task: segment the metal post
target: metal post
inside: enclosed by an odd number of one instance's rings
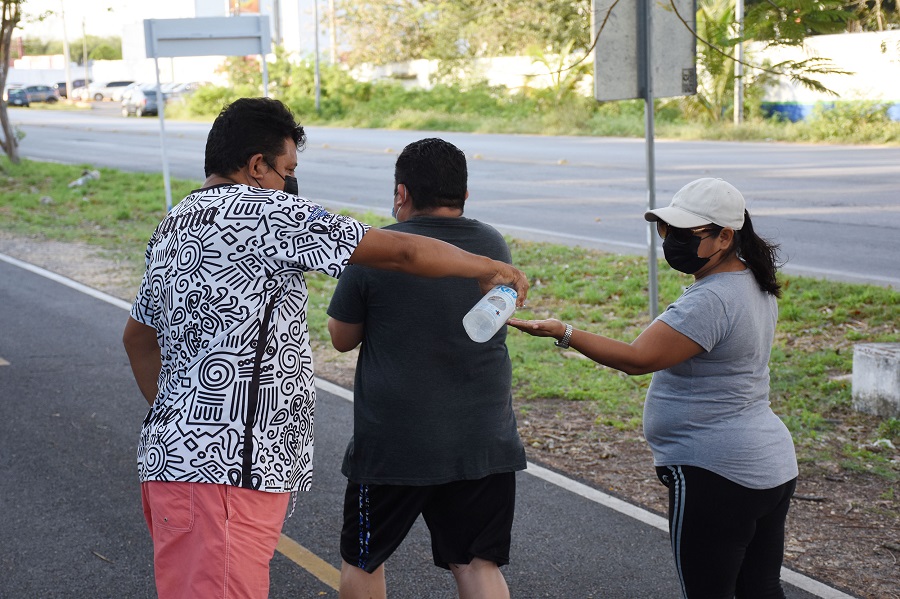
[[[330,63],[334,66],[337,62],[337,46],[336,33],[335,10],[334,0],[328,0],[329,12],[330,45]]]
[[[655,153],[654,142],[655,132],[653,84],[652,71],[652,4],[654,0],[643,0],[641,4],[643,11],[643,18],[639,19],[641,28],[639,37],[642,41],[643,56],[641,62],[645,104],[645,134],[647,177],[647,202],[648,210],[655,209]],[[651,320],[656,318],[658,314],[658,289],[657,252],[654,223],[648,223],[647,233],[648,245],[648,271],[649,315]]]
[[[166,212],[171,211],[173,205],[172,198],[169,165],[167,157],[166,141],[164,117],[165,107],[164,97],[161,91],[158,51],[156,44],[156,35],[153,31],[153,23],[151,19],[150,24],[150,31],[153,42],[153,53],[156,78],[156,92],[157,98],[158,116],[160,124],[162,162],[166,204]]]
[[[318,0],[314,0],[314,26],[315,48],[315,108],[317,112],[320,112],[320,97],[321,93],[320,86],[320,67],[319,44],[319,23]]]
[[[87,51],[86,34],[85,20],[83,17],[82,22],[82,37],[83,45],[82,43],[84,73],[85,87],[88,87],[91,81],[89,75],[89,71]],[[87,100],[92,100],[92,98],[87,98]]]
[[[260,55],[262,66],[262,76],[263,96],[267,98],[269,97],[269,77],[267,61],[267,55],[272,49],[263,47],[261,42],[260,47]],[[262,18],[258,18],[260,36],[262,37]]]
[[[734,124],[738,125],[742,122],[743,110],[743,44],[742,40],[743,32],[744,6],[744,0],[735,0],[735,20],[736,32],[739,39],[735,49],[735,62],[734,71],[735,75],[734,86]]]
[[[63,0],[60,0],[61,12],[63,31],[64,61],[66,89],[66,100],[71,103],[72,81],[70,66],[70,52],[68,40]]]
[[[281,13],[280,0],[273,0],[272,8],[273,28],[275,33],[274,40],[275,45],[279,46],[283,44],[282,32]]]

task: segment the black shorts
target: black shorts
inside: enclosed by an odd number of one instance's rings
[[[468,564],[476,557],[503,565],[508,564],[515,499],[515,472],[490,475],[478,480],[466,480],[431,486],[368,485],[348,482],[344,504],[344,523],[341,535],[341,556],[346,562],[370,573],[375,571],[401,544],[419,515],[423,516],[431,535],[433,557],[435,565],[448,569],[450,564]]]

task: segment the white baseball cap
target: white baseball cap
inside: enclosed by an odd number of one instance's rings
[[[646,211],[644,217],[648,222],[662,221],[674,227],[689,229],[711,223],[736,230],[740,230],[744,223],[745,201],[742,195],[734,186],[719,178],[701,178],[685,185],[674,195],[669,206],[652,210]]]

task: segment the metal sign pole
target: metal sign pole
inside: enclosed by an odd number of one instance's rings
[[[318,0],[314,0],[314,32],[315,42],[314,46],[315,50],[315,108],[317,112],[321,112],[321,105],[320,98],[321,94],[320,73],[319,31],[319,23]]]
[[[70,49],[68,40],[65,13],[63,0],[60,0],[61,16],[63,32],[64,71],[65,75],[66,91],[66,98],[67,102],[72,102],[72,89],[73,89],[70,65]],[[88,85],[87,80],[84,86]]]
[[[743,43],[742,39],[743,35],[744,5],[744,0],[736,0],[735,5],[735,13],[736,33],[739,39],[735,49],[734,106],[733,120],[735,125],[739,125],[742,121],[743,109]]]
[[[154,67],[156,78],[156,90],[159,124],[160,122],[160,134],[162,161],[164,183],[166,203],[166,212],[170,212],[173,207],[169,166],[167,156],[164,113],[165,111],[165,102],[161,89],[159,65],[156,36],[153,33],[153,24],[150,20],[149,28],[153,45]]]
[[[271,39],[268,17],[261,16],[256,18],[213,17],[182,19],[144,19],[145,48],[148,58],[153,57],[156,76],[156,88],[161,136],[161,146],[167,211],[172,209],[172,198],[165,130],[165,103],[160,81],[159,58],[187,56],[244,56],[252,54],[260,54],[263,61],[263,84],[268,97],[268,69],[265,56],[271,51]]]
[[[641,3],[643,14],[639,21],[639,38],[642,43],[643,50],[641,64],[641,69],[643,76],[643,87],[645,103],[645,135],[647,178],[647,201],[648,211],[656,208],[655,191],[655,149],[654,142],[655,132],[653,84],[652,69],[652,17],[651,4],[654,0],[645,0]],[[648,273],[649,315],[651,320],[656,318],[658,314],[658,294],[657,249],[655,237],[655,223],[648,223],[647,233],[648,245]]]
[[[262,29],[263,25],[267,26],[269,25],[261,20],[258,21],[260,29],[259,34],[260,46],[259,50],[262,66],[262,74],[263,96],[267,98],[269,97],[269,75],[267,61],[267,54],[271,51],[271,47],[266,47]]]

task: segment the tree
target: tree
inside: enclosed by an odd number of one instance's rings
[[[86,37],[70,41],[70,58],[80,65],[84,64],[83,50],[86,45],[89,60],[118,60],[122,58],[122,39],[117,36],[102,37],[88,34]],[[44,40],[36,37],[27,37],[23,39],[24,53],[31,56],[44,55],[58,55],[64,53],[63,41],[59,39]],[[55,13],[48,13],[38,18],[43,18]]]
[[[337,7],[337,22],[343,34],[343,42],[349,49],[341,58],[351,64],[367,63],[378,64],[422,58],[450,61],[492,56],[523,54],[536,49],[548,54],[560,54],[568,45],[571,52],[585,51],[590,45],[591,0],[388,0],[382,1],[340,0]]]
[[[89,60],[114,60],[121,59],[121,51],[108,44],[100,44],[89,52]]]
[[[122,58],[122,40],[119,36],[102,37],[91,35],[85,37],[76,39],[70,43],[70,58],[78,64],[83,66],[85,59],[83,53],[84,46],[86,45],[89,60],[118,60]]]
[[[847,7],[854,12],[848,28],[851,31],[881,31],[900,28],[900,0],[852,0]]]
[[[377,2],[370,0],[340,0],[338,17],[347,51],[343,58],[351,65],[362,63],[380,64],[422,58],[446,61],[465,61],[474,58],[521,54],[550,56],[585,55],[592,44],[590,32],[591,0],[388,0]],[[698,32],[698,45],[708,48],[711,52],[698,52],[701,70],[717,51],[729,58],[738,42],[756,41],[768,45],[800,45],[808,35],[842,32],[853,13],[845,7],[848,0],[745,0],[744,37],[739,39],[731,30],[707,40]],[[788,77],[816,88],[814,76],[828,71],[824,64],[813,62],[783,63],[780,68]],[[735,0],[698,0],[698,10],[721,15]],[[731,16],[727,28],[734,29],[733,10],[727,9]],[[867,0],[885,5],[899,0]],[[681,15],[687,27],[689,15]],[[662,4],[670,4],[669,0],[654,0]]]
[[[721,121],[734,102],[734,89],[735,47],[740,43],[755,42],[765,48],[779,46],[800,46],[808,36],[843,31],[852,14],[844,8],[843,0],[746,0],[746,12],[742,37],[737,34],[734,9],[735,0],[700,0],[696,17],[698,88],[697,95],[683,99],[681,103],[688,113],[698,113],[708,120]],[[745,66],[745,85],[747,92],[761,98],[766,86],[780,76],[816,91],[834,94],[818,81],[817,77],[824,74],[848,74],[836,68],[829,58],[815,57],[794,61],[788,60],[775,64],[759,64],[751,57],[740,62]]]
[[[2,9],[2,19],[0,19],[0,90],[6,89],[6,84],[10,60],[10,52],[13,33],[21,19],[21,7],[25,0],[0,0],[0,9]],[[7,107],[5,102],[0,101],[0,147],[13,163],[19,163],[18,148],[18,140],[8,118]]]
[[[55,40],[44,41],[43,39],[36,37],[24,37],[23,42],[24,54],[33,56],[40,55],[62,54],[63,45],[61,41]]]
[[[762,42],[769,46],[785,45],[794,46],[802,45],[804,39],[811,35],[839,33],[845,31],[848,20],[852,17],[852,13],[846,9],[844,0],[749,0],[744,21],[745,41],[753,41]]]

